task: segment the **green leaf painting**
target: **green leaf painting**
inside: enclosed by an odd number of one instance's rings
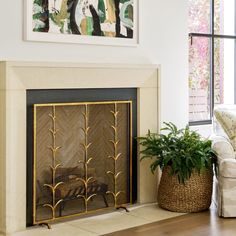
[[[92,36],[127,38],[133,38],[134,16],[134,0],[33,0],[32,19],[33,20],[32,31],[59,34],[72,34]]]

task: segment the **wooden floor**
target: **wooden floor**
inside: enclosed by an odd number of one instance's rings
[[[218,218],[215,208],[204,212],[198,213],[194,213],[188,214],[165,220],[159,221],[158,222],[145,225],[113,233],[106,235],[115,236],[162,236],[167,235],[182,236],[227,236],[236,236],[236,218]]]

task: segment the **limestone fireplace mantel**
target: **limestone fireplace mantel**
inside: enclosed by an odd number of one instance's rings
[[[155,132],[159,130],[160,101],[159,70],[157,65],[125,65],[103,64],[88,64],[40,62],[0,62],[0,231],[4,233],[10,233],[26,229],[26,126],[26,93],[27,89],[65,89],[88,88],[138,88],[138,128],[138,136],[144,135],[150,129]],[[149,170],[149,161],[138,162],[138,203],[156,202],[156,196],[158,179],[156,175],[152,175]]]

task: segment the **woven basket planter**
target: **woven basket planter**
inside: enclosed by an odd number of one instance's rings
[[[185,181],[185,184],[180,184],[178,180],[177,176],[170,175],[170,167],[164,167],[158,191],[158,202],[159,206],[170,211],[187,213],[188,212],[197,212],[205,210],[209,208],[211,203],[212,192],[213,178],[213,170],[208,170],[204,171],[200,174],[194,170],[189,180]]]

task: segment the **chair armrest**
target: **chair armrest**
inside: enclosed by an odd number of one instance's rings
[[[235,159],[235,153],[233,148],[231,144],[228,139],[222,136],[214,135],[213,134],[210,138],[212,141],[212,149],[215,151],[220,162],[224,159]]]
[[[226,159],[222,160],[219,166],[219,174],[221,177],[232,178],[236,178],[236,159]]]

